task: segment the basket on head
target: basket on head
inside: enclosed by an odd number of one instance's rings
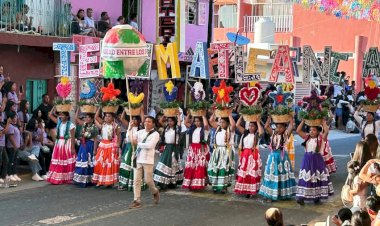
[[[243,118],[245,122],[257,122],[258,120],[259,115],[258,114],[252,115],[242,114]]]
[[[127,115],[136,116],[140,116],[141,111],[141,107],[136,108],[132,108],[132,106],[129,110],[129,107],[124,107],[125,111]]]
[[[70,112],[71,110],[71,104],[60,104],[56,106],[57,113],[58,112]]]
[[[288,123],[290,121],[290,117],[292,116],[289,115],[271,115],[272,119],[273,122],[276,123]]]
[[[115,106],[104,106],[102,107],[102,111],[105,113],[116,113],[118,110],[119,106],[117,105]]]
[[[169,117],[176,117],[178,115],[179,111],[179,109],[177,108],[164,108],[163,111],[164,116]]]
[[[376,112],[378,108],[378,105],[363,105],[363,110],[367,112]]]
[[[315,119],[311,120],[309,119],[305,119],[305,124],[309,126],[312,126],[317,127],[322,125],[322,123],[323,119]]]
[[[80,108],[81,112],[84,113],[89,113],[91,114],[96,113],[97,109],[97,107],[93,105],[82,105]]]
[[[218,118],[227,118],[231,115],[232,111],[232,109],[226,108],[228,109],[219,110],[221,109],[216,109],[215,112],[215,116]]]
[[[196,110],[190,109],[190,112],[191,116],[196,117],[201,117],[206,116],[207,110],[205,109],[200,109]]]

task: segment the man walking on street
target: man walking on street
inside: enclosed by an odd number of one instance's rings
[[[144,171],[144,178],[145,182],[149,187],[151,194],[153,195],[154,203],[158,204],[160,197],[158,189],[155,186],[153,179],[153,172],[154,162],[155,148],[160,138],[158,133],[155,129],[155,119],[150,116],[146,116],[144,124],[145,129],[139,130],[137,133],[137,138],[132,138],[132,145],[138,146],[135,152],[135,156],[133,160],[134,174],[134,201],[130,204],[129,208],[141,208],[141,186],[143,173]],[[131,134],[130,130],[127,134]]]

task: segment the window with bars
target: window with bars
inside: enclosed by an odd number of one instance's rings
[[[214,28],[237,28],[237,6],[234,4],[229,4],[227,5],[214,5],[214,12],[213,16],[214,20]]]
[[[198,1],[196,0],[187,0],[186,3],[186,20],[187,24],[197,24],[198,10]]]

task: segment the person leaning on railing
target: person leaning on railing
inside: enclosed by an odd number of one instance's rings
[[[14,17],[11,11],[11,6],[10,2],[6,1],[8,2],[4,2],[2,5],[0,17],[0,27],[1,29],[5,28],[5,29],[9,30],[15,27],[16,22]]]

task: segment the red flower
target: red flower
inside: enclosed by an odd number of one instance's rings
[[[230,101],[230,94],[233,90],[234,89],[230,86],[226,86],[225,82],[226,81],[222,80],[219,87],[214,86],[212,89],[213,93],[216,94],[216,102],[219,103],[229,103]]]
[[[117,96],[120,95],[121,91],[119,89],[115,89],[113,83],[109,83],[107,87],[103,87],[102,86],[101,91],[103,94],[102,100],[105,101],[110,101],[116,99]]]

